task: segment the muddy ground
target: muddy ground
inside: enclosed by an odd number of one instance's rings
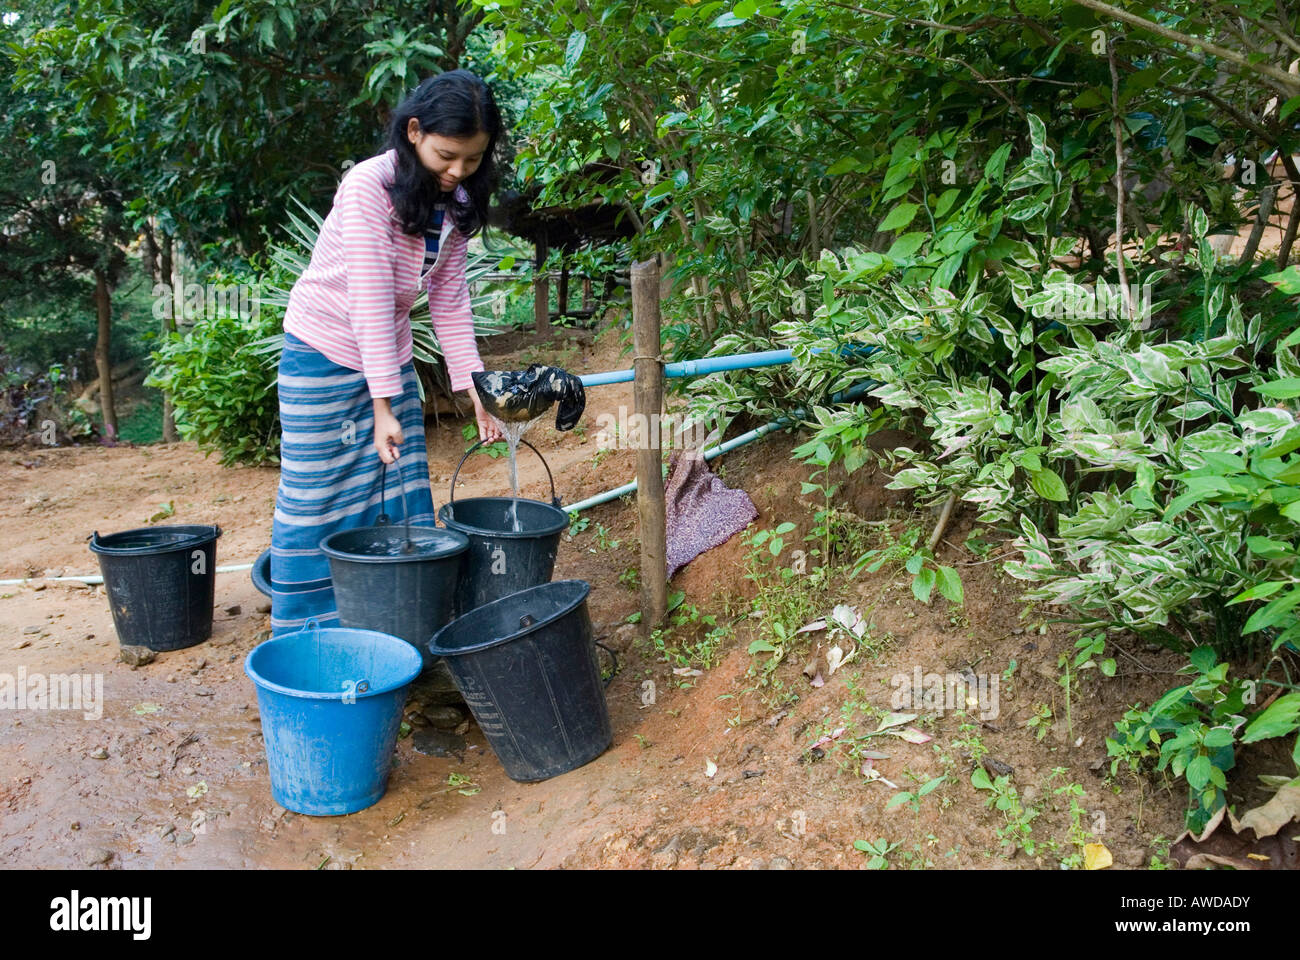
[[[862,575],[811,603],[809,620],[846,602],[871,622],[853,659],[816,688],[801,671],[812,649],[801,642],[761,687],[748,646],[765,635],[761,618],[744,615],[755,595],[740,534],[687,565],[669,585],[686,593],[683,606],[731,627],[728,636],[693,659],[667,660],[623,621],[638,608],[629,573],[638,563],[636,504],[617,500],[586,511],[586,528],[562,540],[554,577],[590,581],[589,609],[599,635],[621,651],[623,663],[607,694],[615,736],[609,752],[574,772],[534,785],[510,781],[472,723],[461,756],[428,756],[429,717],[447,722],[418,685],[407,708],[413,734],[399,740],[387,795],[370,809],[346,817],[314,818],[287,813],[272,802],[253,686],[242,661],[270,624],[247,572],[218,573],[212,639],[137,669],[122,663],[104,589],[38,582],[0,587],[0,674],[79,673],[103,676],[103,715],[98,720],[65,710],[0,711],[0,863],[15,866],[380,868],[385,867],[490,867],[863,868],[871,861],[854,842],[886,840],[885,862],[895,868],[1058,868],[1091,839],[1105,843],[1119,869],[1163,865],[1168,841],[1181,832],[1183,789],[1109,774],[1104,738],[1127,704],[1151,701],[1172,684],[1179,658],[1137,645],[1125,649],[1113,680],[1086,673],[1067,707],[1056,658],[1073,643],[1068,629],[1018,602],[1017,584],[999,573],[1005,546],[969,550],[970,516],[958,514],[940,546],[940,560],[962,571],[965,604],[916,601],[899,562]],[[268,545],[278,472],[272,468],[223,468],[187,443],[147,447],[34,448],[0,453],[0,578],[98,572],[89,536],[139,526],[170,500],[176,513],[166,523],[219,523],[218,564],[249,563]],[[911,723],[929,742],[882,737],[862,746],[882,753],[873,768],[898,788],[867,781],[839,738],[810,749],[826,733],[873,731],[899,689],[894,677],[968,672],[999,683],[997,708],[941,702]],[[799,493],[811,470],[789,457],[800,437],[776,433],[711,462],[729,485],[746,489],[760,511],[756,528],[793,522],[792,545],[812,526],[816,501]],[[596,452],[596,417],[631,405],[630,383],[590,389],[583,430],[559,435],[550,425],[529,435],[549,462],[562,502],[571,503],[634,478],[633,451]],[[617,324],[600,335],[564,332],[545,342],[527,332],[493,339],[481,347],[489,368],[512,369],[540,359],[582,373],[630,366]],[[838,503],[878,545],[931,521],[869,466],[840,481]],[[1005,847],[1006,820],[971,783],[972,751],[996,772],[1007,768],[1025,806],[1038,811],[1021,845]],[[428,431],[435,504],[446,502],[448,477],[466,447],[460,419],[445,417]],[[477,455],[462,469],[457,498],[508,492],[505,462]],[[525,451],[519,461],[524,496],[550,499],[542,465]],[[666,640],[670,650],[699,642],[706,628],[685,624]],[[888,808],[891,798],[941,777],[926,796]]]

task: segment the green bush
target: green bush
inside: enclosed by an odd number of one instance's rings
[[[279,320],[269,310],[248,318],[225,316],[200,318],[188,332],[170,334],[153,354],[155,366],[144,384],[170,391],[177,428],[183,439],[195,441],[203,452],[222,451],[221,465],[240,463],[252,465],[279,464],[280,431],[276,385],[277,369],[265,365],[248,347],[258,340],[279,331]]]

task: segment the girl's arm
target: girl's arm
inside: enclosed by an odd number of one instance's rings
[[[467,255],[468,239],[453,228],[446,241],[453,245],[441,265],[428,279],[428,292],[431,317],[439,345],[446,361],[453,391],[468,390],[474,406],[480,439],[487,443],[502,438],[500,429],[483,408],[470,374],[485,369],[477,349],[474,332],[471,303],[467,280]]]

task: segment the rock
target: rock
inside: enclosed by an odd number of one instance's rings
[[[33,591],[38,592],[47,589],[47,584],[43,583],[39,583],[33,586]]]
[[[769,869],[774,870],[787,870],[792,869],[793,865],[791,861],[783,857],[777,856],[771,859],[769,863]]]
[[[187,766],[182,768],[183,774],[187,776],[192,776],[196,771],[192,766]]]
[[[670,869],[676,865],[680,856],[680,838],[675,836],[653,853],[653,864],[656,869]]]
[[[143,775],[148,778],[153,779],[160,779],[160,772],[155,770],[156,771],[146,771]]]
[[[268,601],[257,605],[256,610],[258,614],[267,614],[271,612],[272,607],[271,603]]]
[[[108,758],[108,752],[102,746],[98,746],[91,751],[88,755],[91,759],[103,760]]]
[[[454,733],[459,736],[463,736],[468,732],[470,725],[468,721],[465,721],[455,728]]]
[[[173,824],[165,824],[159,831],[159,839],[165,839],[175,832],[175,828]]]
[[[215,692],[210,688],[204,687],[194,690],[195,696],[208,697],[213,696]]]
[[[41,633],[44,628],[44,625],[34,625],[32,626],[28,626],[23,629],[23,635],[32,635]]]
[[[456,706],[439,706],[425,707],[422,713],[423,717],[436,728],[446,730],[456,730],[466,719],[464,713]]]
[[[423,714],[413,711],[406,714],[406,719],[413,727],[424,727],[429,725],[429,720]]]
[[[1148,855],[1146,850],[1140,847],[1131,847],[1133,848],[1122,849],[1115,854],[1115,861],[1127,867],[1136,869],[1145,867],[1148,860]]]
[[[1032,784],[1025,786],[1021,792],[1021,798],[1026,803],[1031,803],[1037,800],[1041,796],[1041,792],[1039,788]]]
[[[81,826],[80,821],[72,821],[69,826],[70,830],[76,831],[80,830]]]
[[[207,658],[201,658],[191,669],[191,673],[196,674],[205,668],[208,664]]]
[[[185,831],[177,834],[176,837],[176,843],[179,845],[187,845],[193,842],[196,836],[191,832]]]
[[[242,608],[240,604],[235,604],[224,608],[226,613],[233,616],[241,614]]]
[[[614,632],[613,636],[609,642],[609,646],[620,653],[626,652],[632,645],[639,635],[639,624],[623,624]]]
[[[146,665],[156,660],[156,652],[146,646],[136,645],[122,645],[119,649],[119,659],[126,664],[137,667]]]
[[[88,867],[107,863],[113,858],[113,852],[105,848],[97,847],[91,847],[86,849],[83,855],[83,864]]]
[[[17,643],[13,645],[12,649],[16,650],[20,650],[25,648],[31,645],[31,640],[22,640]]]

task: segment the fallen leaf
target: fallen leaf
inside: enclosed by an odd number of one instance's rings
[[[679,676],[699,676],[703,675],[703,671],[685,667],[673,668],[673,674]]]
[[[1229,813],[1233,830],[1238,833],[1247,828],[1253,829],[1256,836],[1261,838],[1276,835],[1278,831],[1293,819],[1300,819],[1300,776],[1283,785],[1269,801],[1245,813],[1239,820]]]
[[[901,731],[893,731],[892,734],[910,743],[917,744],[922,744],[930,742],[933,738],[929,735],[912,727],[908,727]]]
[[[811,622],[807,624],[795,631],[796,634],[821,630],[826,629],[827,624],[825,619],[823,618]]]
[[[1096,870],[1108,868],[1113,864],[1113,858],[1111,853],[1103,843],[1090,843],[1084,845],[1084,865],[1086,870]]]
[[[831,617],[835,622],[859,639],[863,636],[867,628],[867,623],[862,617],[857,608],[846,604],[840,604],[833,609]]]
[[[706,760],[705,777],[711,778],[716,774],[718,767],[712,760]]]
[[[876,751],[862,750],[859,755],[868,760],[874,760],[889,759],[890,755],[886,753]]]
[[[1248,859],[1267,862],[1271,859],[1269,856],[1253,853],[1247,853],[1246,855]]]
[[[143,702],[133,708],[133,712],[139,715],[143,715],[155,713],[162,709],[159,704],[147,702]]]
[[[897,785],[883,776],[877,771],[873,767],[871,759],[867,759],[864,763],[861,769],[862,774],[867,782],[880,782],[896,790],[898,789]]]
[[[827,677],[832,676],[841,664],[845,655],[841,649],[837,644],[828,650],[825,657],[827,668]]]
[[[890,727],[902,725],[916,719],[917,714],[895,713],[890,713],[882,719],[876,731],[881,731]]]
[[[847,727],[840,727],[832,731],[832,733],[823,736],[814,743],[809,749],[814,749],[819,748],[828,743],[841,737],[846,731]]]

